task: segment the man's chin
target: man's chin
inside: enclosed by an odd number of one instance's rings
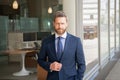
[[[64,34],[65,30],[56,30],[56,32],[59,36],[60,35]]]
[[[65,33],[63,31],[59,31],[58,30],[57,34],[61,35]]]

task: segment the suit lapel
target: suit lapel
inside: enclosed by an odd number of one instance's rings
[[[55,35],[53,35],[51,41],[49,48],[50,48],[53,53],[51,53],[51,56],[55,56],[55,58],[57,58],[55,46]]]

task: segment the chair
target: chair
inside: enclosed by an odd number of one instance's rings
[[[38,59],[38,55],[40,48],[40,44],[39,44],[36,42],[34,42],[35,47],[36,48],[34,49],[39,51],[34,55],[34,59],[37,60]]]
[[[44,70],[38,63],[37,68],[38,73],[37,74],[38,80],[46,80],[47,75],[47,71],[45,70]],[[36,42],[34,42],[35,47],[36,51],[37,49],[39,53],[40,47],[40,45]],[[34,57],[35,57],[36,61],[38,58],[38,53],[36,53]]]

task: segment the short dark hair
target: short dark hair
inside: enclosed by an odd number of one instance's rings
[[[63,11],[58,11],[56,12],[55,12],[53,20],[56,21],[54,20],[58,17],[65,17],[67,22],[68,19],[66,15]]]

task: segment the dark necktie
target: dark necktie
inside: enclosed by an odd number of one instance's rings
[[[58,59],[60,59],[63,49],[62,43],[61,40],[62,37],[58,37],[57,47],[57,51]]]

